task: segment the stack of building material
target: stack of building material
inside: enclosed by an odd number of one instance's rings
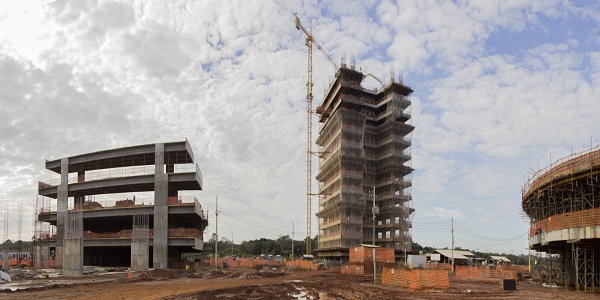
[[[349,249],[349,262],[373,262],[373,247],[371,246],[360,245]],[[376,262],[391,263],[395,262],[394,248],[375,248]]]
[[[124,200],[116,201],[115,206],[116,207],[130,207],[134,206],[134,202],[135,201],[127,199],[129,200]]]

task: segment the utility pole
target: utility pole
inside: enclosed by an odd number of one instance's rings
[[[373,248],[373,264],[374,284],[376,284],[377,283],[376,278],[376,258],[375,237],[376,232],[375,228],[376,222],[375,217],[376,219],[377,208],[375,202],[376,198],[375,189],[375,184],[373,187],[373,204],[372,208],[373,220],[373,226],[372,230],[373,234],[372,238]]]
[[[218,261],[218,196],[216,196],[216,204],[215,215],[216,215],[215,222],[215,266],[217,266],[217,268],[219,264]]]
[[[405,233],[404,236],[405,242],[404,249],[404,253],[405,263],[408,267],[407,260],[407,251],[408,241]]]
[[[452,235],[452,272],[454,272],[455,271],[454,266],[455,268],[454,251],[454,235],[453,222],[453,218],[451,219],[452,223],[451,231]]]
[[[293,227],[292,234],[292,249],[291,258],[293,262],[294,260],[294,222],[292,222]]]
[[[532,248],[528,247],[528,271],[531,275],[531,249]]]
[[[232,242],[231,249],[231,256],[233,260],[234,250],[234,246],[233,237],[233,233],[232,231],[232,235],[231,244]]]

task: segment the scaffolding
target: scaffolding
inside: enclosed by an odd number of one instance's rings
[[[531,275],[534,281],[541,284],[552,286],[564,285],[567,281],[567,274],[564,267],[565,265],[564,259],[568,259],[565,254],[560,251],[553,250],[546,252],[541,252],[535,251],[533,254],[533,265],[531,271]]]
[[[547,253],[554,263],[552,268],[546,267],[546,273],[538,272],[541,280],[549,278],[554,279],[544,283],[561,285],[583,291],[600,288],[600,234],[595,233],[600,229],[600,151],[597,145],[585,151],[568,156],[535,173],[525,184],[522,191],[522,208],[530,220],[530,248]]]
[[[353,67],[349,69],[342,65],[321,106],[317,110],[322,123],[316,143],[320,146],[321,157],[316,178],[319,182],[319,249],[322,253],[331,249],[347,249],[363,243],[370,243],[375,238],[376,244],[383,247],[409,251],[412,244],[410,240],[410,216],[414,210],[410,204],[412,198],[410,194],[412,168],[408,165],[411,159],[410,148],[411,144],[410,135],[414,127],[406,123],[410,118],[409,110],[410,102],[407,96],[413,91],[403,85],[393,82],[376,92],[362,88],[360,84],[365,75],[357,71]],[[375,221],[376,237],[373,237],[372,200],[374,195],[379,212]]]

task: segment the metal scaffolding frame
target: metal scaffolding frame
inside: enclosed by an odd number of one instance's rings
[[[545,283],[562,285],[566,287],[572,287],[581,291],[600,288],[600,243],[595,232],[600,226],[600,148],[596,146],[580,153],[570,155],[537,172],[526,183],[522,191],[522,209],[531,221],[530,236],[532,249],[546,252],[548,257],[543,264],[536,266],[537,278]],[[547,234],[551,234],[554,237],[547,241]]]
[[[577,280],[576,281],[576,289],[579,290],[588,291],[588,289],[597,289],[600,285],[600,274],[599,270],[600,266],[600,252],[598,249],[584,248],[578,247],[574,249],[574,254]]]
[[[360,85],[364,75],[352,67],[348,69],[344,64],[336,74],[335,83],[330,86],[330,92],[317,111],[322,123],[316,143],[320,146],[320,154],[319,172],[316,177],[319,183],[319,250],[350,248],[363,243],[371,243],[373,236],[372,201],[374,192],[376,205],[380,209],[376,219],[376,244],[383,247],[410,251],[411,244],[410,239],[410,216],[414,210],[409,203],[412,199],[410,193],[412,168],[409,167],[412,125],[408,124],[410,101],[407,96],[412,90],[393,81],[379,91],[366,91]]]

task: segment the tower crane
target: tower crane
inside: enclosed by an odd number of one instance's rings
[[[312,75],[312,45],[315,45],[333,66],[337,72],[338,67],[334,60],[330,56],[316,41],[309,30],[306,29],[302,24],[299,18],[296,15],[295,20],[296,30],[302,30],[306,36],[305,43],[308,49],[308,69],[307,92],[307,162],[307,190],[306,194],[307,198],[306,234],[306,254],[310,255],[312,251],[311,234],[311,222],[312,218],[311,214],[312,200],[312,153],[313,155],[312,146],[312,116],[313,112],[312,107],[313,95],[312,90],[313,86]]]

